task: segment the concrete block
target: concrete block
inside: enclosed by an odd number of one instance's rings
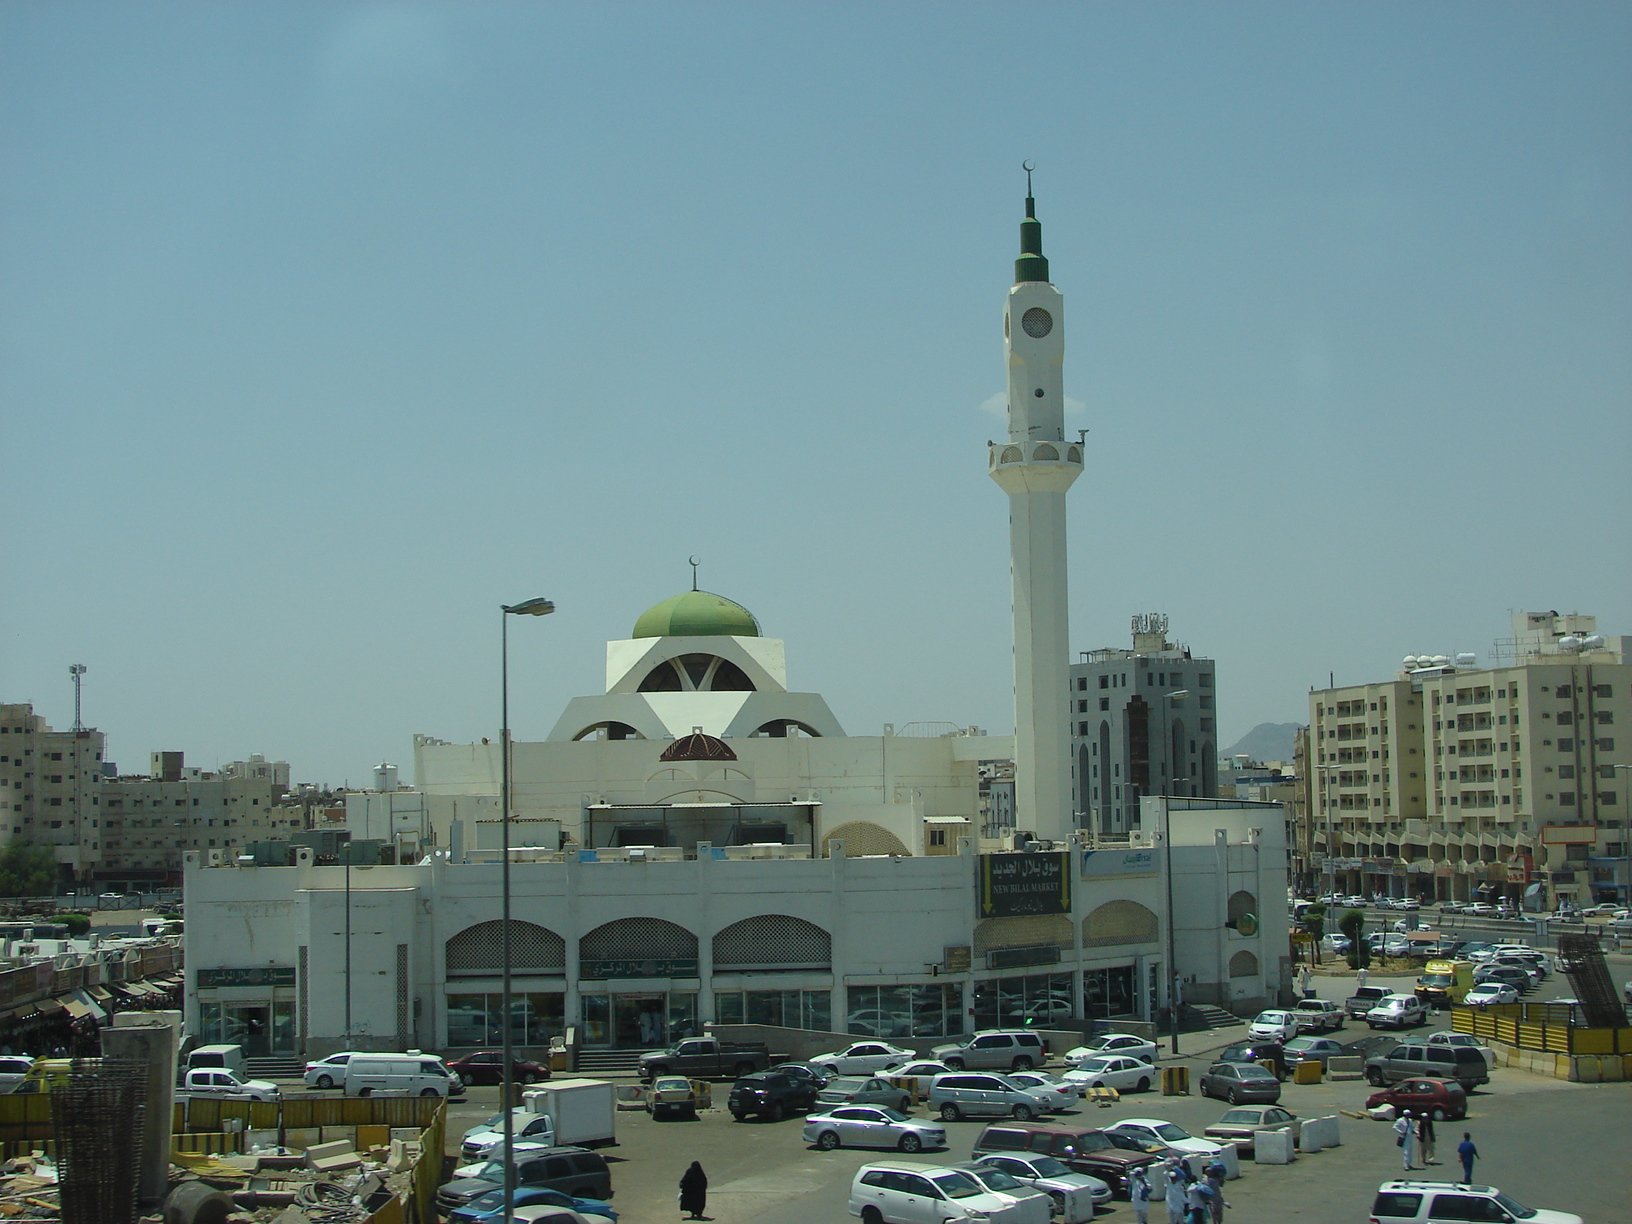
[[[1331,1056],[1327,1063],[1327,1075],[1332,1080],[1361,1078],[1364,1073],[1364,1059],[1359,1056]]]
[[[1297,1142],[1298,1150],[1303,1154],[1309,1154],[1319,1152],[1324,1146],[1322,1134],[1319,1127],[1309,1127],[1307,1120],[1302,1127]]]
[[[1329,1115],[1304,1119],[1301,1128],[1302,1150],[1306,1152],[1341,1146],[1341,1136],[1338,1115]]]
[[[1225,1165],[1226,1173],[1226,1180],[1232,1180],[1240,1177],[1240,1159],[1239,1150],[1234,1143],[1226,1142],[1222,1145],[1223,1149],[1218,1156],[1209,1158],[1208,1164],[1215,1159]]]
[[[339,1140],[331,1142],[322,1143],[309,1148],[306,1153],[307,1166],[315,1172],[329,1173],[360,1165],[362,1161],[350,1140]]]
[[[1296,1157],[1291,1130],[1259,1132],[1255,1138],[1255,1160],[1258,1165],[1281,1165],[1290,1164]]]

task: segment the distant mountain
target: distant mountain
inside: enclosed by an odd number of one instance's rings
[[[1290,762],[1293,758],[1295,732],[1304,724],[1298,723],[1263,723],[1256,726],[1234,744],[1223,750],[1222,757],[1245,755],[1256,761],[1281,761]]]

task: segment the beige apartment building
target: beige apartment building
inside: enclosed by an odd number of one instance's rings
[[[1474,656],[1407,656],[1394,679],[1311,692],[1309,733],[1302,747],[1306,789],[1292,838],[1294,879],[1302,856],[1310,883],[1337,893],[1419,895],[1432,899],[1523,901],[1532,908],[1550,907],[1562,898],[1582,903],[1628,896],[1628,792],[1632,763],[1632,638],[1599,636],[1593,616],[1521,612],[1514,615],[1513,636],[1497,644],[1495,666],[1479,668]]]
[[[5,804],[0,826],[0,845],[19,839],[51,848],[57,858],[59,877],[65,886],[86,877],[101,853],[99,793],[106,736],[92,728],[54,731],[29,703],[0,704],[0,801]]]

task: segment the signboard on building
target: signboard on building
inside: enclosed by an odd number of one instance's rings
[[[1069,852],[1037,852],[983,855],[979,857],[979,914],[981,918],[1066,913],[1071,910]]]
[[[699,962],[697,958],[619,958],[615,959],[580,960],[580,978],[595,980],[655,978],[697,978],[699,973]]]
[[[1157,869],[1154,850],[1148,849],[1117,849],[1086,849],[1081,852],[1080,868],[1084,876],[1123,876],[1154,875]]]
[[[250,968],[229,968],[201,969],[197,970],[197,988],[202,989],[241,987],[292,986],[296,985],[296,970],[292,967],[272,967],[263,966]]]
[[[1036,946],[991,950],[987,955],[988,969],[1001,970],[1060,963],[1060,949],[1053,945],[1034,945]]]
[[[968,973],[971,967],[972,950],[970,945],[946,946],[943,952],[943,967],[945,972],[955,974]]]

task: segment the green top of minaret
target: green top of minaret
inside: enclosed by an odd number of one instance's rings
[[[1022,164],[1027,176],[1026,216],[1021,223],[1020,255],[1015,262],[1015,283],[1040,282],[1046,283],[1050,280],[1048,262],[1042,251],[1042,227],[1035,215],[1035,202],[1032,193],[1031,176],[1034,168],[1029,161]]]

